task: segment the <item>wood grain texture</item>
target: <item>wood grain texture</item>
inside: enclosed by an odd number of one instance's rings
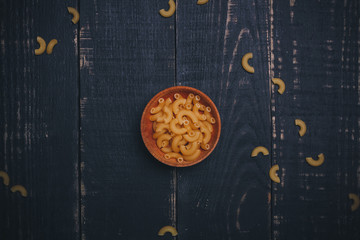
[[[81,187],[82,199],[82,239],[158,239],[157,232],[165,225],[175,225],[175,188],[174,169],[159,162],[150,155],[142,141],[140,130],[140,118],[147,103],[156,93],[175,84],[175,45],[174,18],[162,18],[157,11],[168,8],[167,1],[123,1],[109,0],[105,1],[81,1],[80,63],[81,72],[81,145],[82,181]]]
[[[264,157],[251,158],[250,154],[254,147],[262,145],[270,149],[270,105],[267,36],[268,3],[264,1],[230,1],[210,1],[203,6],[196,5],[196,1],[178,1],[177,8],[176,34],[177,42],[177,84],[197,88],[209,96],[214,102],[219,110],[222,121],[222,131],[218,146],[210,156],[200,164],[190,168],[178,170],[178,223],[179,239],[270,239],[270,201],[269,196],[271,189],[268,173],[270,166],[270,156]],[[247,73],[241,66],[242,56],[249,52],[253,52],[254,57],[250,62],[255,68],[255,74]]]
[[[274,75],[283,79],[286,84],[286,92],[280,96],[272,88],[273,102],[272,107],[273,123],[273,162],[280,165],[281,184],[274,184],[273,209],[273,239],[359,239],[360,212],[350,212],[349,192],[360,193],[359,125],[359,1],[279,1],[275,0],[273,6],[273,51]],[[306,163],[305,158],[309,156],[316,157],[320,152],[325,154],[325,163],[319,167],[312,167]],[[296,117],[304,120],[308,127],[307,133],[301,139],[297,132],[298,128],[293,124]]]
[[[40,1],[0,1],[0,170],[6,171],[10,177],[10,183],[9,188],[0,183],[0,238],[17,240],[34,239],[42,240],[53,239],[64,239],[75,240],[79,237],[78,210],[78,178],[77,174],[78,154],[78,98],[77,93],[78,77],[76,38],[76,27],[71,22],[71,17],[67,12],[67,4],[76,5],[76,1],[58,2],[38,0]],[[34,49],[39,48],[36,41],[36,36],[41,36],[48,42],[55,37],[59,43],[54,47],[52,55],[34,56]],[[18,193],[10,193],[10,187],[17,184],[25,186],[28,192],[28,197],[24,198]]]

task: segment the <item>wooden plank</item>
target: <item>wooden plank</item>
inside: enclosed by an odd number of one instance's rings
[[[174,85],[175,41],[174,18],[164,18],[159,15],[159,9],[168,8],[167,1],[125,1],[107,0],[105,1],[81,1],[80,61],[81,67],[81,151],[82,173],[82,239],[158,239],[157,231],[165,225],[175,225],[175,190],[174,169],[162,164],[152,157],[143,144],[140,132],[140,119],[147,102],[160,90]]]
[[[77,26],[71,24],[71,18],[66,9],[67,4],[76,5],[76,0],[71,0],[66,3],[59,1],[27,1],[1,1],[0,7],[0,170],[6,171],[10,177],[10,183],[8,187],[0,183],[0,231],[1,239],[36,239],[40,240],[53,239],[78,239],[79,224],[78,219],[78,174],[77,170],[78,158],[78,77],[76,35]],[[39,47],[35,38],[40,35],[48,42],[55,37],[59,43],[54,47],[52,55],[34,56],[34,49]],[[20,184],[26,187],[28,193],[28,197],[23,197],[18,193],[12,193],[9,187]]]
[[[270,112],[269,77],[267,49],[267,22],[269,9],[267,1],[209,1],[206,5],[198,6],[195,1],[178,1],[177,10],[176,32],[177,40],[177,80],[178,84],[197,88],[206,93],[214,102],[217,106],[222,119],[222,131],[219,144],[209,158],[200,164],[193,167],[178,170],[178,223],[179,239],[270,239],[270,197],[271,187],[268,173],[270,166],[270,156],[251,158],[250,154],[254,147],[262,145],[270,149]],[[255,67],[255,74],[251,74],[242,69],[241,62],[242,56],[248,52],[253,52],[254,58],[249,62]]]
[[[273,160],[280,165],[281,184],[274,184],[273,213],[273,239],[310,239],[346,239],[360,239],[360,212],[350,212],[349,192],[360,193],[359,159],[359,61],[359,1],[297,1],[274,1],[273,7],[274,17],[272,22],[274,39],[273,53],[274,75],[283,79],[286,83],[286,92],[280,96],[273,90],[274,101],[272,107],[274,131],[273,136]],[[324,153],[325,161],[323,165],[315,168],[306,163],[305,157],[311,156],[315,158],[320,153]],[[309,128],[306,135],[300,138],[293,120],[297,118],[304,120]]]

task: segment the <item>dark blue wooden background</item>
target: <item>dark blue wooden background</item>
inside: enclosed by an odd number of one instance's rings
[[[160,238],[156,233],[163,225],[174,225],[179,233],[177,239],[266,239],[270,240],[305,239],[360,239],[360,210],[351,213],[348,192],[360,194],[360,5],[358,0],[243,0],[211,0],[200,7],[195,0],[178,0],[175,15],[165,19],[158,14],[159,9],[168,8],[168,1],[138,0],[129,1],[107,0],[32,1],[18,0],[0,0],[0,169],[10,175],[10,186],[0,185],[0,240],[14,240],[171,239],[170,234]],[[218,146],[208,159],[193,167],[177,169],[158,163],[146,150],[140,135],[140,118],[146,103],[158,92],[175,84],[198,88],[212,98],[221,113],[222,133]],[[59,39],[52,55],[34,56],[37,35],[49,42],[53,38]],[[248,52],[253,52],[254,74],[246,73],[241,66],[241,57]],[[317,168],[309,166],[304,159],[322,152],[326,156],[325,164]],[[271,152],[270,156],[250,158],[251,150],[258,145],[266,146]],[[271,82],[271,77],[281,77],[286,83],[286,92],[280,96]],[[272,183],[267,175],[272,164],[279,164],[280,184]],[[307,123],[308,131],[304,137],[299,138],[294,121],[298,117]],[[29,196],[25,198],[10,192],[10,187],[20,183],[27,188]],[[67,10],[68,5],[80,10],[80,22],[74,26]]]

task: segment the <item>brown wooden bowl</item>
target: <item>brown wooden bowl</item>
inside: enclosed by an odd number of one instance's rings
[[[144,109],[141,121],[141,134],[146,147],[149,151],[156,159],[165,164],[170,166],[177,167],[186,167],[194,165],[202,161],[209,156],[216,146],[218,142],[220,136],[221,128],[221,122],[219,113],[215,105],[208,96],[199,90],[190,87],[182,86],[178,86],[174,87],[168,88],[160,92],[152,98]],[[165,99],[170,98],[174,103],[174,94],[179,93],[185,98],[191,93],[201,96],[200,103],[206,106],[211,106],[211,113],[216,121],[213,125],[213,130],[210,142],[209,141],[210,149],[206,151],[202,149],[199,158],[194,161],[184,161],[180,163],[173,159],[165,159],[164,154],[157,145],[156,140],[152,138],[154,133],[152,128],[153,122],[149,120],[151,115],[150,112],[151,108],[158,106],[158,99],[163,98]]]

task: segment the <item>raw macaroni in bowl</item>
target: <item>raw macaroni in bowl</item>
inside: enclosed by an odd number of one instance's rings
[[[209,155],[216,145],[220,134],[220,118],[217,110],[213,102],[203,93],[196,89],[188,87],[174,87],[165,90],[156,95],[149,103],[144,111],[141,124],[141,131],[145,145],[155,158],[168,165],[180,167],[189,166],[193,165],[203,160]]]

